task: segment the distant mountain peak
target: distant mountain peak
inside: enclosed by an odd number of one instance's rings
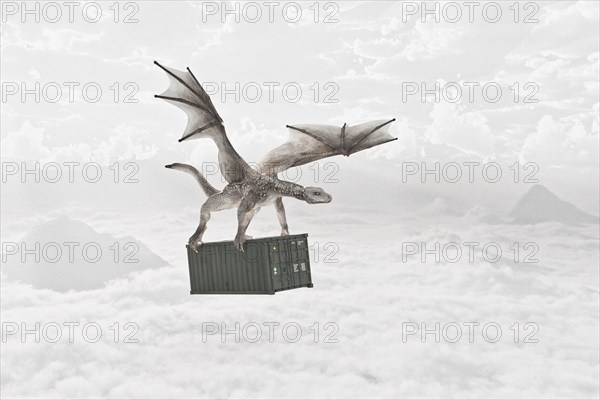
[[[123,277],[131,273],[157,268],[168,265],[166,261],[149,249],[146,245],[130,236],[124,237],[117,237],[107,233],[101,233],[82,221],[73,219],[65,215],[60,216],[35,226],[23,237],[19,243],[29,249],[39,248],[37,261],[35,255],[28,255],[23,263],[21,254],[11,256],[2,266],[2,270],[8,278],[31,284],[39,288],[45,288],[60,291],[98,289],[110,280]],[[91,256],[83,249],[92,247]],[[66,244],[72,245],[73,252]],[[49,250],[44,250],[47,245]]]
[[[523,224],[531,224],[547,222],[559,222],[570,225],[597,223],[599,222],[599,218],[583,211],[576,206],[560,198],[546,187],[540,184],[536,184],[523,194],[515,206],[510,213],[514,223]]]
[[[542,194],[546,194],[551,196],[558,197],[548,189],[548,188],[541,184],[534,184],[525,194],[525,195]]]

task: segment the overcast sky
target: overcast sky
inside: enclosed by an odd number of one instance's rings
[[[391,128],[399,141],[371,152],[377,157],[386,157],[394,167],[379,173],[396,185],[395,175],[402,162],[469,160],[506,163],[504,174],[515,161],[536,163],[540,181],[590,212],[598,214],[598,14],[595,2],[541,2],[515,10],[502,2],[501,15],[494,24],[495,7],[459,7],[460,17],[456,23],[456,8],[438,4],[439,22],[431,14],[424,23],[420,3],[368,2],[344,2],[310,8],[311,3],[303,3],[299,21],[294,7],[274,6],[271,11],[261,3],[230,5],[231,15],[218,3],[144,2],[121,8],[118,15],[105,4],[100,22],[90,23],[96,9],[75,8],[71,24],[65,7],[58,23],[49,23],[56,11],[40,7],[40,24],[20,9],[6,11],[2,32],[2,80],[7,85],[2,110],[2,159],[82,160],[108,163],[112,160],[153,158],[202,162],[216,159],[212,144],[199,141],[177,144],[186,122],[184,114],[151,96],[169,85],[164,73],[151,63],[154,59],[180,70],[188,66],[213,94],[213,99],[239,152],[254,162],[273,145],[286,139],[285,123],[359,123],[371,119],[396,117],[397,121]],[[39,104],[31,93],[21,102],[21,85],[32,89],[39,81],[41,96]],[[93,100],[97,85],[103,92],[95,104],[82,99],[83,86],[90,83],[85,94]],[[438,100],[431,92],[422,99],[423,90],[434,90],[439,84]],[[69,99],[69,86],[63,82],[73,82],[74,100]],[[51,103],[56,97],[56,85],[62,90],[59,101]],[[255,23],[257,5],[262,17]],[[302,91],[294,103],[298,86]]]

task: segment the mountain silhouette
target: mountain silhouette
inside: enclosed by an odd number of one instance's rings
[[[570,225],[587,224],[599,223],[599,217],[584,212],[574,205],[566,201],[561,199],[544,186],[538,184],[533,186],[520,198],[515,206],[511,211],[509,215],[513,218],[513,223],[522,224],[531,224],[547,222],[559,222]]]
[[[3,258],[2,271],[7,278],[30,284],[36,287],[50,289],[62,292],[73,290],[87,290],[101,288],[109,280],[125,276],[130,273],[169,265],[166,261],[151,251],[142,243],[131,237],[115,237],[106,233],[99,233],[82,221],[73,220],[66,216],[61,216],[33,228],[17,243],[18,249],[5,247]]]

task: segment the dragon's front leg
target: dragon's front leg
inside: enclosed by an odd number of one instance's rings
[[[277,216],[281,227],[281,236],[285,236],[289,235],[289,231],[286,217],[285,210],[282,199],[281,197],[280,197],[276,199],[275,203],[275,207],[277,212]]]

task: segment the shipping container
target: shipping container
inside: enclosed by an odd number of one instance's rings
[[[191,290],[191,294],[274,294],[279,291],[303,287],[313,288],[311,275],[307,233],[298,235],[280,236],[246,240],[243,252],[238,251],[234,246],[233,241],[203,243],[196,252],[187,247]]]

